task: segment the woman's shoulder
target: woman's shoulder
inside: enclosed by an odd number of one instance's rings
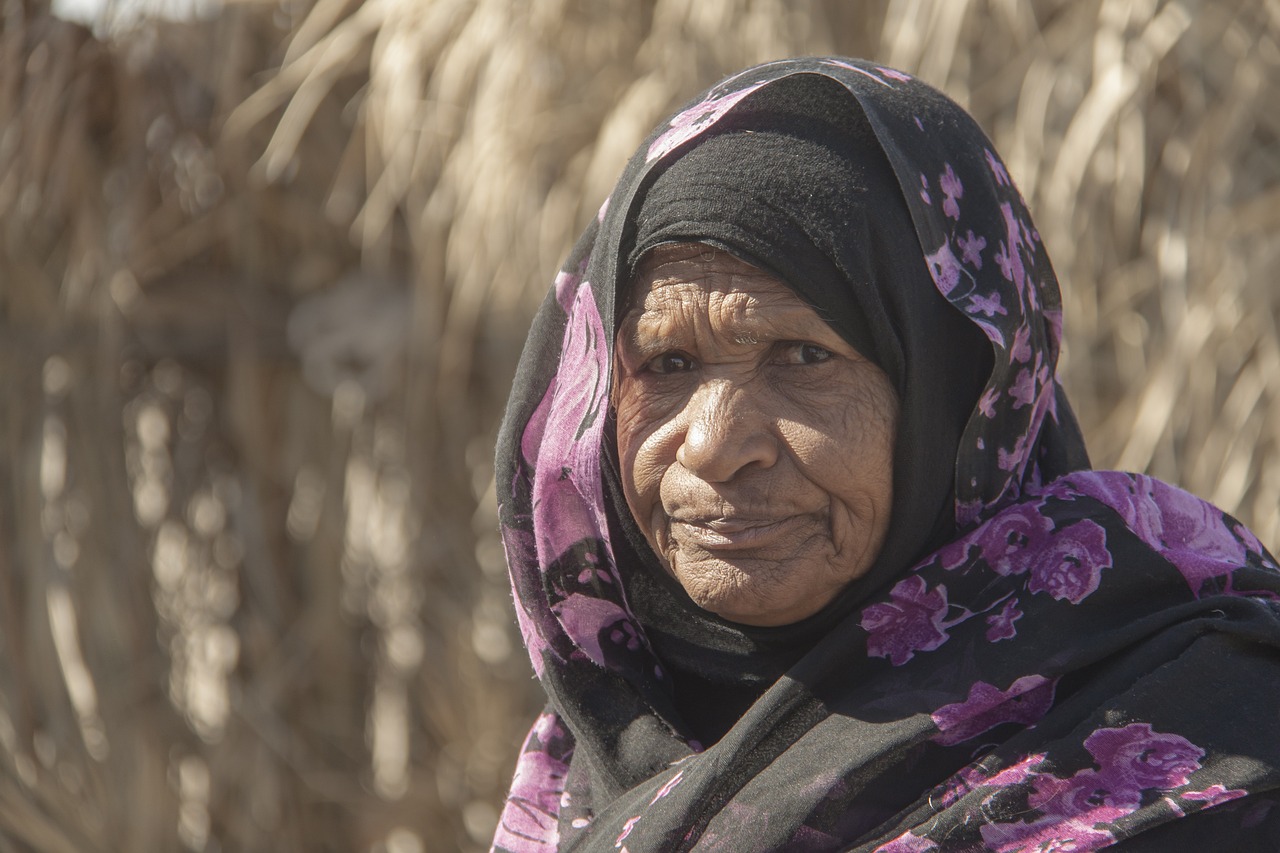
[[[1190,572],[1199,575],[1212,570],[1212,563],[1227,568],[1249,564],[1276,571],[1276,560],[1251,530],[1227,512],[1179,487],[1145,474],[1093,470],[1072,472],[1049,483],[1032,498],[1046,513],[1076,515],[1085,510],[1114,524],[1118,521],[1143,543],[1166,558],[1186,574]]]

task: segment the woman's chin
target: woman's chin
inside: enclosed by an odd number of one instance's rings
[[[793,584],[778,576],[784,569],[774,561],[709,559],[705,558],[694,561],[675,560],[673,574],[695,604],[714,615],[731,622],[756,627],[777,627],[797,622],[817,612],[834,597],[835,592],[798,594]]]

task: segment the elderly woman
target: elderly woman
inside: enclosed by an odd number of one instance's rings
[[[1036,229],[998,156],[968,115],[940,94],[902,73],[862,62],[818,58],[766,64],[721,82],[647,139],[555,283],[531,330],[501,434],[497,480],[502,522],[521,630],[550,703],[527,738],[494,843],[497,851],[847,850],[1280,850],[1280,573],[1254,535],[1212,506],[1149,477],[1090,471],[1081,436],[1054,372],[1062,333],[1058,286]]]

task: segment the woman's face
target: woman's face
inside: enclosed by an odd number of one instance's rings
[[[728,620],[761,627],[789,624],[816,613],[871,566],[885,540],[892,499],[892,460],[899,402],[884,372],[849,345],[782,281],[727,254],[694,244],[651,251],[639,270],[631,305],[618,330],[615,399],[621,472],[630,511],[662,563],[698,605]]]

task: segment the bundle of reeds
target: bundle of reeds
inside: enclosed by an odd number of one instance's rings
[[[213,20],[141,23],[100,34],[54,19],[38,0],[14,0],[0,18],[0,567],[0,850],[483,850],[537,693],[512,627],[490,480],[493,436],[528,319],[575,234],[595,213],[630,151],[665,112],[720,76],[753,62],[793,54],[862,54],[916,73],[955,96],[988,128],[1031,204],[1067,291],[1068,385],[1099,465],[1143,469],[1183,484],[1235,512],[1273,546],[1280,537],[1280,291],[1269,274],[1280,248],[1280,165],[1274,104],[1280,96],[1280,7],[1269,0],[804,0],[310,0],[230,3]]]

